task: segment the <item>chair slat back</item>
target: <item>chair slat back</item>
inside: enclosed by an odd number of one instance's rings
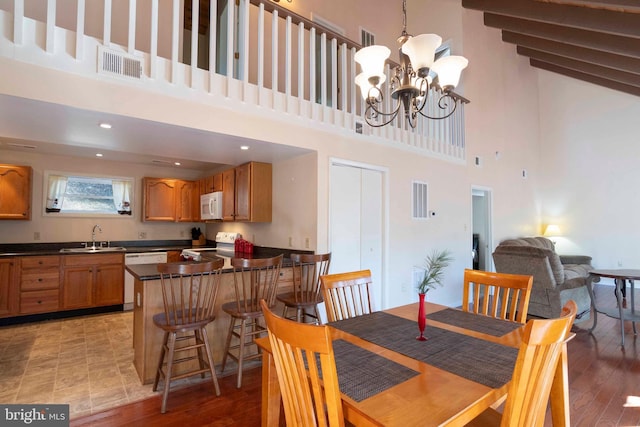
[[[269,310],[268,304],[263,300],[261,304],[268,330],[269,339],[281,391],[284,410],[287,425],[296,426],[344,426],[344,418],[330,331],[328,326],[320,326],[300,323],[279,317]]]
[[[574,301],[570,300],[565,305],[562,311],[562,317],[554,319],[531,320],[526,324],[523,338],[519,351],[512,379],[510,383],[501,422],[501,427],[531,427],[543,426],[553,380],[558,367],[558,363],[566,364],[566,342],[574,336],[571,330],[577,311],[577,307]]]
[[[465,269],[462,310],[510,321],[526,323],[528,308],[533,281],[533,276],[490,272]]]
[[[265,299],[271,308],[275,303],[277,283],[279,278],[283,256],[282,254],[275,257],[258,259],[232,258],[231,262],[234,272],[234,288],[237,310],[241,312],[260,312],[260,300]]]
[[[331,253],[323,254],[308,254],[292,253],[290,256],[292,262],[294,286],[294,296],[297,301],[312,301],[317,299],[321,293],[320,286],[320,276],[328,274],[331,256]]]
[[[321,284],[328,320],[330,322],[342,320],[366,314],[373,312],[373,305],[371,294],[372,279],[370,270],[362,270],[351,272],[334,274],[321,276]]]
[[[203,322],[207,323],[215,319],[215,305],[219,289],[222,268],[224,263],[222,258],[214,261],[199,263],[166,263],[158,264],[157,268],[160,276],[166,325],[185,325]]]

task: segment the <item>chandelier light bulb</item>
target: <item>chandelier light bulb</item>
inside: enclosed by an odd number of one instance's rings
[[[467,59],[461,56],[448,56],[438,59],[432,66],[433,71],[437,73],[439,85],[444,89],[454,89],[458,84],[462,70],[467,67],[468,63]]]
[[[436,50],[442,43],[442,38],[435,34],[421,34],[421,35],[409,37],[407,41],[403,44],[401,49],[403,53],[410,57],[412,68],[416,71],[431,68],[432,64],[433,64]]]

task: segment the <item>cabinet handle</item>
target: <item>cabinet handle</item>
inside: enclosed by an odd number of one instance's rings
[[[38,278],[38,282],[42,282],[44,280],[42,278]]]
[[[39,304],[42,304],[42,301],[40,300],[36,302]]]
[[[41,261],[37,262],[41,265],[43,264],[43,261]]]

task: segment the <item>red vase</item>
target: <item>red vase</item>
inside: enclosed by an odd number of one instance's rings
[[[424,336],[424,332],[426,325],[426,319],[424,303],[426,294],[420,292],[419,297],[419,303],[418,320],[418,324],[420,335],[416,339],[420,341],[425,341],[428,339]]]

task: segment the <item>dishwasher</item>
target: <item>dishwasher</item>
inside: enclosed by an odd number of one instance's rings
[[[147,253],[135,253],[125,254],[125,265],[154,264],[167,262],[167,252],[149,252]],[[132,310],[134,306],[134,276],[125,269],[124,303],[124,310]]]

